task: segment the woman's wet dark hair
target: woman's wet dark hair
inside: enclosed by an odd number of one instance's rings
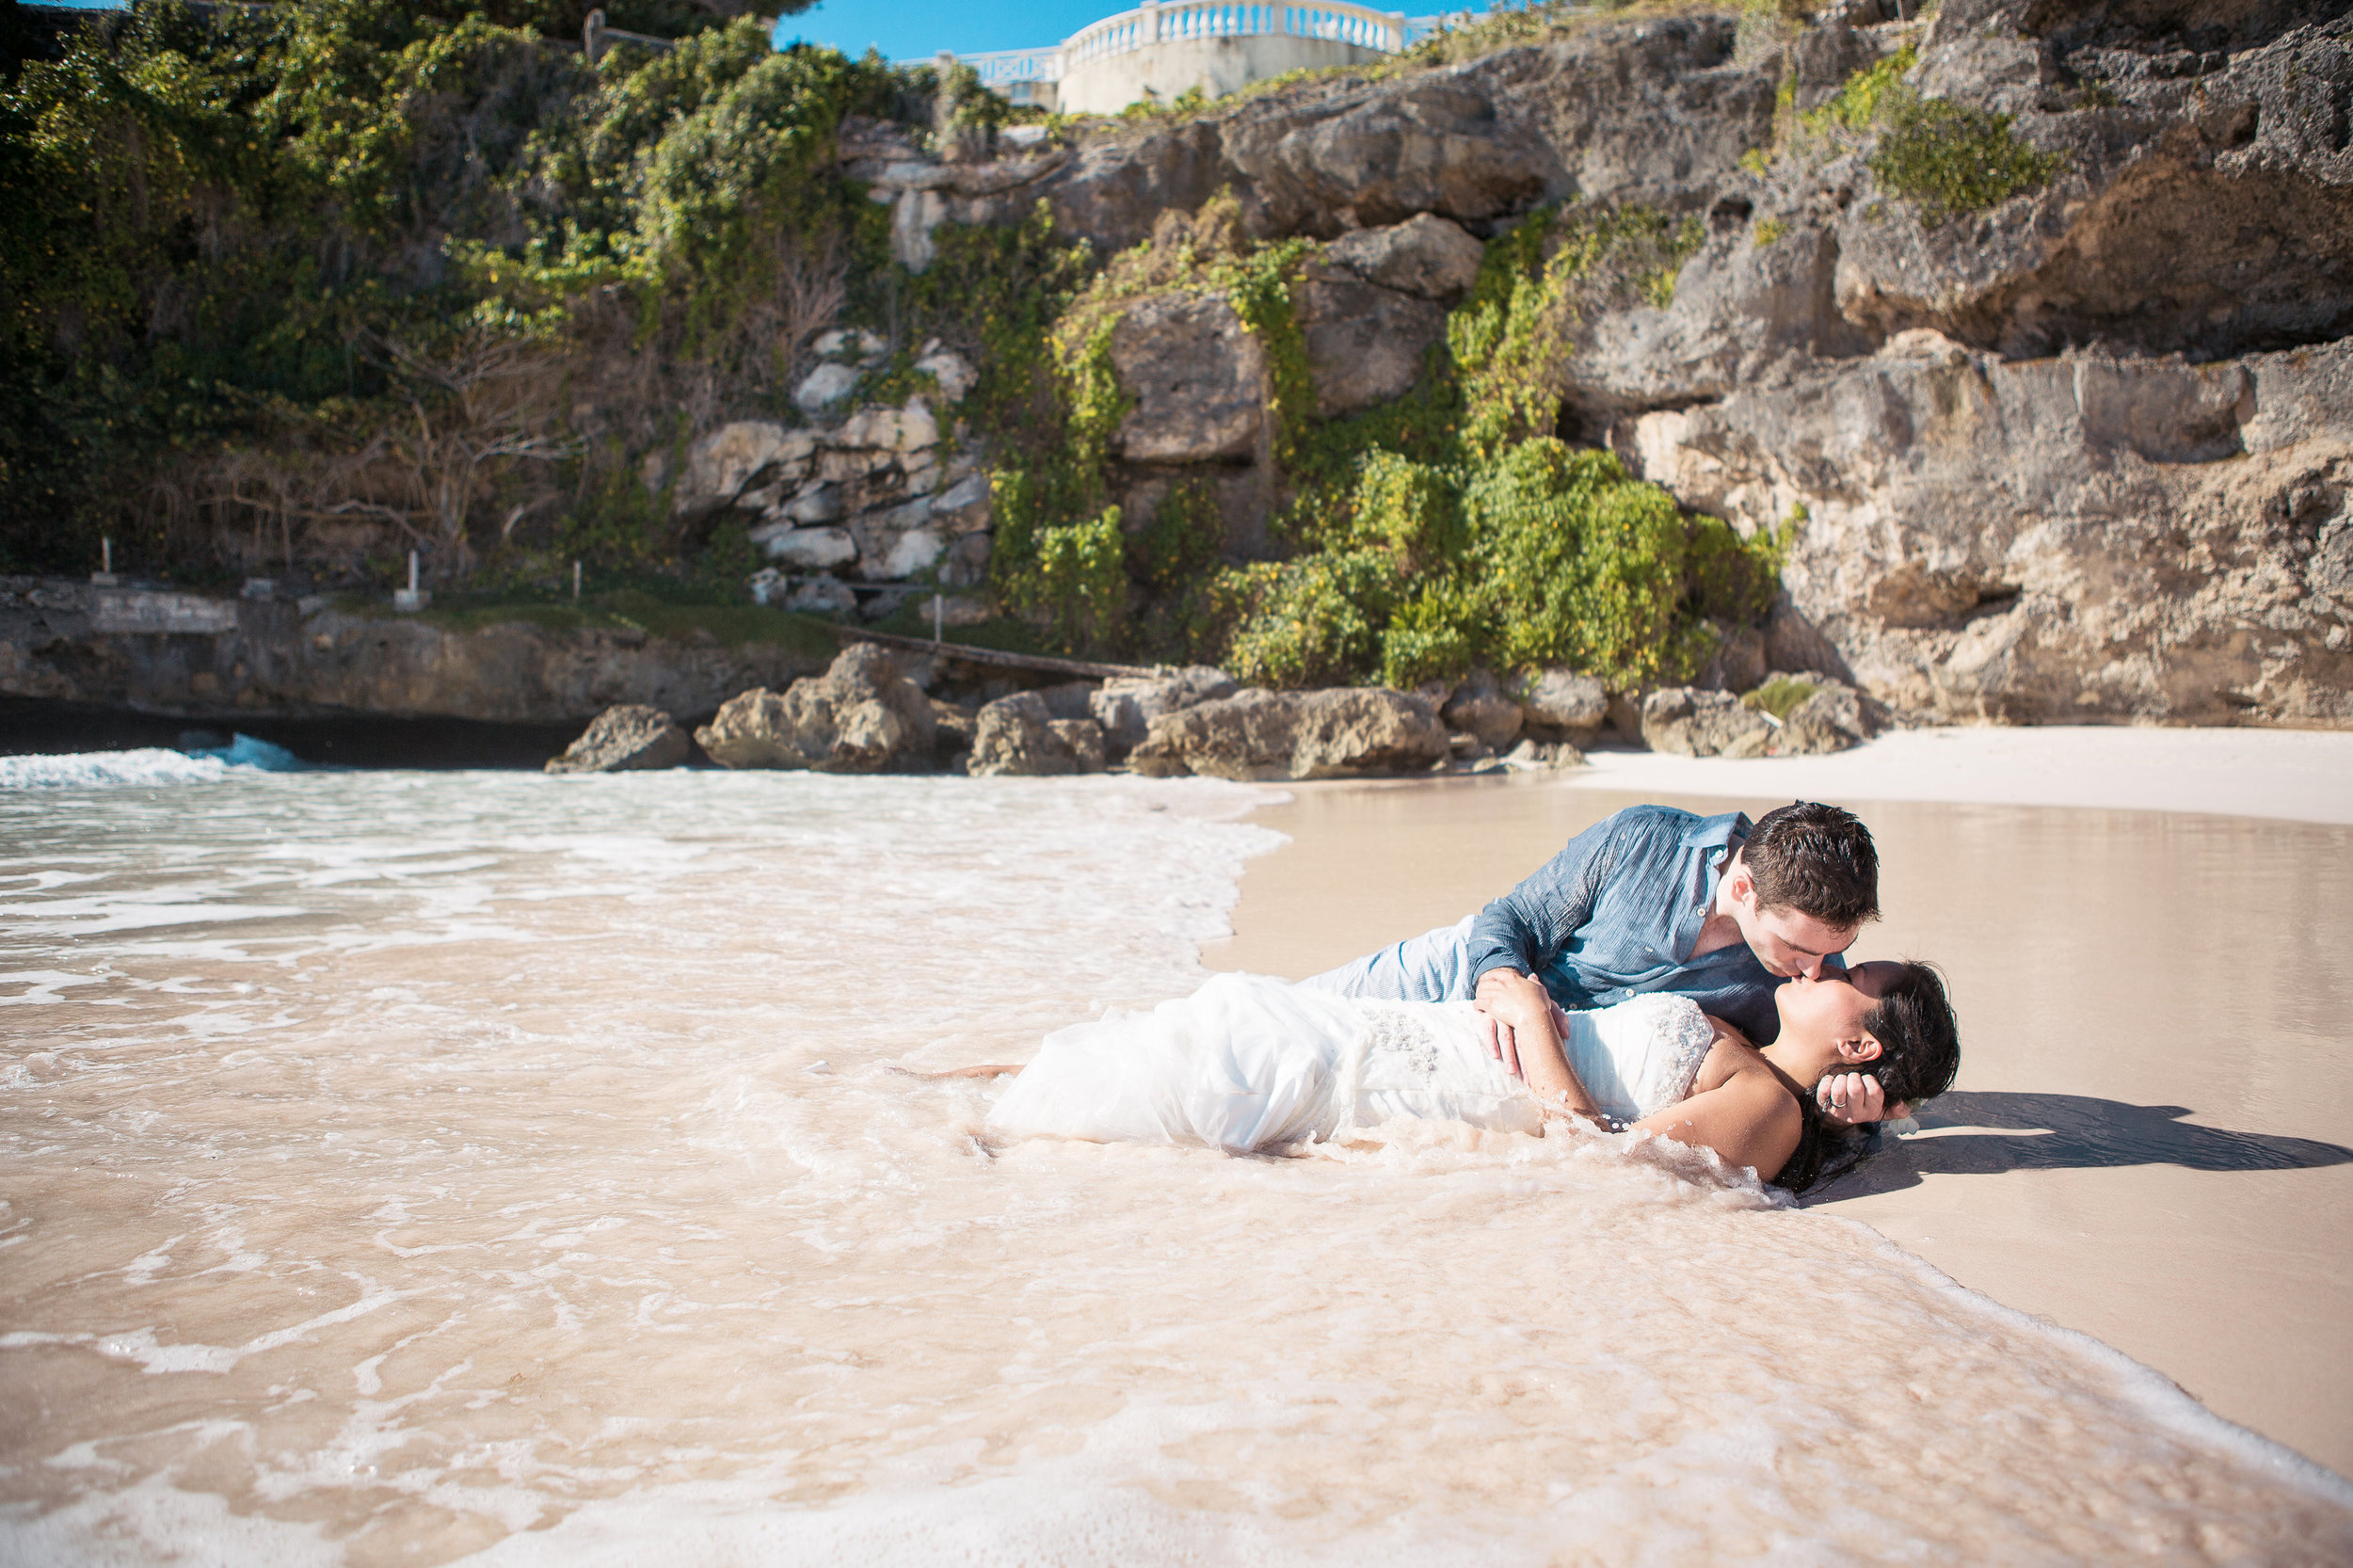
[[[1926,962],[1905,960],[1900,974],[1865,1018],[1864,1027],[1881,1043],[1881,1054],[1865,1069],[1879,1080],[1888,1103],[1906,1102],[1915,1107],[1950,1088],[1960,1063],[1957,1026],[1940,969]],[[1827,1173],[1833,1176],[1850,1168],[1867,1146],[1861,1135],[1826,1121],[1810,1094],[1797,1096],[1804,1122],[1799,1145],[1770,1183],[1792,1192],[1804,1192]]]
[[[1957,1025],[1941,971],[1927,962],[1905,960],[1900,976],[1887,986],[1863,1025],[1881,1045],[1881,1054],[1866,1069],[1878,1080],[1889,1103],[1903,1101],[1915,1106],[1948,1090],[1957,1075],[1960,1057]]]

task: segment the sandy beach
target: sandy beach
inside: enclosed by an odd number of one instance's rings
[[[1882,850],[1884,921],[1865,931],[1857,954],[1929,956],[1948,968],[1966,1051],[1958,1087],[1924,1116],[1922,1129],[1807,1202],[1866,1225],[1999,1302],[2093,1336],[2169,1377],[2216,1412],[2345,1473],[2353,1469],[2353,1062],[2345,1038],[2353,987],[2343,948],[2353,916],[2353,734],[2250,730],[2045,728],[1913,730],[1833,758],[1734,761],[1602,751],[1581,771],[1397,784],[1303,786],[1253,819],[1293,840],[1246,871],[1232,939],[1204,952],[1209,966],[1301,977],[1464,914],[1512,885],[1581,828],[1637,800],[1754,813],[1801,795],[1846,804],[1871,822]]]

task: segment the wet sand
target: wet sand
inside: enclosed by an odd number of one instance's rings
[[[1204,952],[1208,966],[1303,977],[1404,935],[1453,920],[1508,887],[1587,824],[1639,800],[1755,813],[1801,794],[1850,806],[1870,821],[1882,850],[1885,921],[1865,933],[1859,954],[1934,957],[1950,973],[1966,1051],[1959,1082],[1912,1136],[1808,1202],[1871,1226],[1972,1288],[2104,1340],[2173,1379],[2215,1412],[2353,1474],[2353,1059],[2345,1019],[2353,1015],[2353,735],[2235,731],[1919,731],[1840,758],[1738,763],[1609,753],[1577,774],[1303,788],[1253,819],[1294,840],[1246,871],[1232,940]]]

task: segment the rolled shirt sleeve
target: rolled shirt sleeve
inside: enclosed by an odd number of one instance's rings
[[[1490,903],[1472,922],[1468,942],[1468,969],[1473,988],[1485,973],[1501,968],[1538,977],[1557,958],[1571,936],[1591,919],[1597,898],[1619,859],[1627,813],[1620,812],[1575,836],[1556,856],[1505,895]]]

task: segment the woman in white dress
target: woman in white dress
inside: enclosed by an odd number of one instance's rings
[[[1819,1130],[1812,1089],[1826,1073],[1866,1072],[1880,1078],[1887,1100],[1917,1103],[1948,1088],[1958,1066],[1958,1037],[1939,973],[1927,964],[1877,962],[1778,987],[1779,1038],[1762,1049],[1684,997],[1654,993],[1591,1014],[1553,1014],[1555,1031],[1522,1031],[1522,1082],[1491,1055],[1476,1005],[1352,999],[1260,977],[1221,974],[1188,998],[1056,1032],[1026,1067],[968,1067],[952,1076],[1020,1075],[987,1118],[998,1133],[1203,1144],[1237,1153],[1343,1138],[1353,1129],[1409,1116],[1534,1133],[1556,1116],[1635,1128],[1714,1150],[1730,1165],[1753,1167],[1763,1179],[1802,1189],[1820,1161]]]

